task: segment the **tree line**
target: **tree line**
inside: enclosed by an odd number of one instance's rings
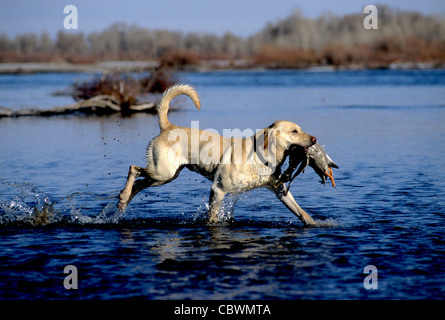
[[[220,36],[214,34],[165,30],[149,30],[136,25],[128,25],[124,23],[115,23],[103,31],[86,34],[82,32],[59,31],[53,40],[47,32],[40,34],[20,34],[11,39],[4,33],[0,35],[0,62],[37,62],[66,61],[74,63],[85,63],[112,60],[153,60],[166,59],[180,65],[197,64],[206,60],[230,60],[245,59],[253,63],[273,67],[304,67],[310,65],[322,64],[339,66],[347,64],[383,65],[396,61],[432,61],[438,63],[445,63],[445,17],[426,15],[378,5],[378,30],[366,30],[363,26],[364,13],[340,16],[332,14],[323,14],[316,18],[306,18],[297,9],[284,19],[269,23],[261,30],[249,37],[240,37],[228,32]]]

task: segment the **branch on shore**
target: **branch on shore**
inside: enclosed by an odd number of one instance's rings
[[[124,108],[121,107],[121,102],[115,97],[111,95],[100,95],[81,101],[71,105],[46,109],[13,110],[8,108],[0,107],[0,117],[12,117],[35,116],[47,117],[61,115],[77,114],[94,115],[108,115],[118,113],[126,115],[133,113],[142,112],[154,114],[156,113],[156,104],[151,102],[137,105],[128,106]]]
[[[77,102],[71,105],[46,109],[14,110],[0,107],[0,117],[44,116],[43,117],[74,114],[95,115],[99,116],[103,115],[118,114],[126,116],[136,113],[156,113],[156,104],[152,102],[141,103],[139,98],[147,94],[151,95],[163,92],[174,83],[174,78],[169,71],[167,66],[161,65],[142,77],[134,77],[126,73],[112,72],[114,73],[105,73],[89,81],[73,84],[69,90],[65,92],[58,92],[55,94],[70,94]]]

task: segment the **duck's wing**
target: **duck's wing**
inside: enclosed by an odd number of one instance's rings
[[[338,169],[339,169],[339,168],[330,157],[326,152],[326,156],[328,161],[328,166],[332,168],[332,167]]]

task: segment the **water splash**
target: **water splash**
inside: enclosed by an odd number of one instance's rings
[[[176,224],[190,224],[199,225],[206,224],[209,207],[208,202],[204,200],[193,215],[184,214],[180,219],[162,218],[151,216],[146,217],[144,213],[130,208],[124,212],[117,210],[118,191],[114,192],[110,195],[106,194],[97,194],[90,192],[76,192],[62,198],[54,199],[37,187],[29,183],[20,183],[0,181],[0,226],[14,225],[25,226],[70,225],[86,225],[127,224],[133,221],[137,224],[143,220],[147,223],[160,220]],[[219,216],[222,225],[231,224],[234,220],[233,215],[234,207],[237,197],[229,195],[222,205]]]
[[[218,217],[221,224],[225,225],[230,224],[234,222],[234,213],[235,205],[239,198],[239,194],[228,194],[224,199],[219,212]]]
[[[218,216],[219,221],[218,225],[231,225],[234,221],[234,211],[235,205],[239,197],[239,194],[228,194],[224,199],[219,211]],[[207,224],[208,215],[210,208],[208,201],[203,198],[203,199],[196,212],[191,219],[192,223],[201,224]]]
[[[124,212],[117,210],[118,190],[109,194],[97,194],[90,192],[76,192],[64,197],[55,199],[30,183],[13,183],[0,180],[0,226],[9,226],[88,225],[169,225],[191,225],[198,226],[207,225],[209,206],[207,198],[203,197],[201,202],[197,209],[192,212],[183,212],[179,217],[161,213],[154,213],[145,209],[129,208]],[[234,214],[235,204],[241,198],[246,196],[242,194],[226,195],[218,214],[219,226],[241,225],[246,224],[251,226],[300,227],[298,223],[293,220],[273,221],[262,221],[257,218],[252,219],[235,221]],[[317,227],[326,228],[338,226],[338,222],[332,218],[324,220],[317,220]]]
[[[41,226],[59,224],[111,224],[118,223],[122,217],[122,213],[117,209],[115,200],[118,196],[111,196],[99,195],[88,192],[76,192],[66,197],[55,200],[35,186],[29,183],[14,183],[2,181],[0,184],[0,225],[10,225]]]
[[[13,198],[6,200],[0,199],[0,224],[20,223],[32,225],[37,225],[55,222],[56,219],[54,213],[55,212],[54,205],[51,200],[47,195],[31,184],[27,183],[19,184],[6,182],[2,182],[2,197],[9,195]]]
[[[119,223],[123,215],[123,213],[117,209],[117,194],[112,196],[101,194],[96,194],[89,192],[76,192],[64,198],[65,201],[64,206],[66,207],[65,214],[69,215],[71,222],[82,224],[115,224]]]
[[[330,218],[328,218],[324,220],[315,220],[316,224],[315,228],[316,227],[321,228],[334,228],[339,226],[337,225],[339,225],[337,220]]]

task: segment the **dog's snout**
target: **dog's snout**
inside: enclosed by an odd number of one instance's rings
[[[312,143],[312,144],[316,144],[317,140],[317,138],[313,136],[311,136],[310,139]]]

